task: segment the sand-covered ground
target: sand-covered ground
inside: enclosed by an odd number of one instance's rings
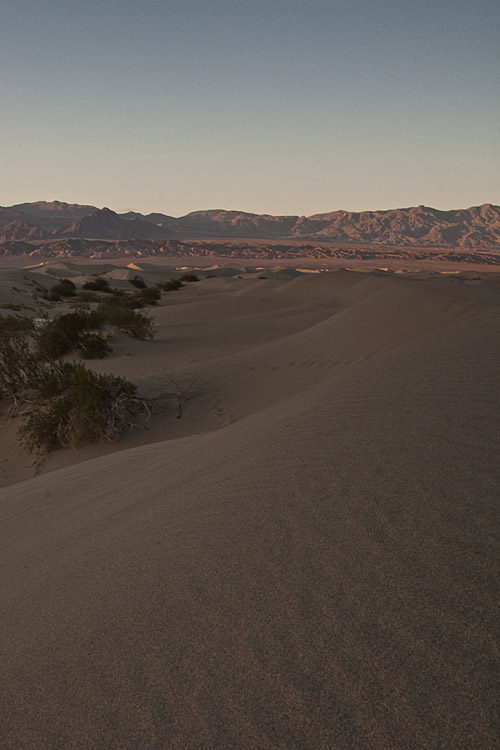
[[[5,419],[0,438],[0,603],[0,748],[145,748],[181,750],[365,750],[485,750],[498,747],[499,643],[498,603],[500,462],[500,281],[497,274],[360,273],[352,271],[301,274],[292,268],[249,270],[241,265],[204,272],[202,280],[165,295],[155,312],[158,336],[151,343],[116,337],[112,356],[89,366],[131,378],[158,406],[150,421],[115,444],[56,452],[34,478],[31,458],[17,446],[15,421]],[[172,269],[136,262],[137,267],[52,263],[52,271],[81,283],[86,273],[105,272],[116,286],[127,285],[127,275],[140,273],[148,283],[170,277]],[[0,272],[0,304],[29,305],[33,278],[47,279],[47,265],[36,269],[5,269]],[[182,391],[182,417],[177,419],[176,390]]]

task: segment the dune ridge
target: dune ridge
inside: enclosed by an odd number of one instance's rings
[[[179,421],[169,412],[154,416],[149,431],[135,432],[116,446],[60,453],[40,476],[0,489],[0,552],[3,600],[0,732],[8,747],[135,748],[395,748],[495,748],[497,739],[499,534],[498,521],[500,395],[498,390],[500,309],[497,279],[406,278],[349,272],[301,275],[286,269],[264,274],[228,270],[166,297],[157,311],[158,339],[146,345],[119,341],[112,357],[94,366],[102,371],[129,375],[151,396],[162,388],[162,370],[167,364],[175,375],[195,373],[198,386]],[[125,280],[110,267],[106,272],[116,285]]]

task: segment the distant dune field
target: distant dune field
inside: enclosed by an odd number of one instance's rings
[[[154,312],[158,337],[146,343],[117,336],[111,357],[89,364],[90,368],[131,378],[158,407],[147,425],[125,435],[118,443],[55,452],[35,478],[31,457],[17,446],[18,420],[5,420],[0,436],[1,691],[1,748],[147,748],[192,750],[489,750],[498,747],[498,610],[500,461],[500,278],[472,270],[457,274],[336,271],[305,274],[285,265],[257,269],[237,260],[199,273],[202,280],[165,295]],[[117,288],[138,272],[150,284],[168,278],[176,270],[134,258],[133,265],[68,263],[0,269],[0,304],[30,305],[33,281],[68,276],[78,285],[92,273],[104,273]],[[176,390],[182,388],[182,418],[177,418]]]

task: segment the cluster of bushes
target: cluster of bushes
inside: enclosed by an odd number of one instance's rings
[[[179,278],[175,279],[171,279],[166,281],[159,287],[164,291],[168,292],[178,290],[184,286],[184,282],[188,283],[195,282],[199,281],[199,277],[192,273],[186,273]]]
[[[76,447],[101,440],[116,440],[122,430],[130,424],[129,418],[132,414],[149,413],[148,403],[137,398],[135,385],[119,377],[98,374],[86,369],[82,363],[64,362],[59,357],[78,346],[84,356],[102,356],[102,348],[107,346],[106,339],[88,329],[99,327],[107,316],[98,310],[90,313],[82,312],[59,316],[37,328],[29,319],[10,316],[0,319],[0,398],[8,399],[15,408],[21,402],[30,404],[28,411],[24,413],[25,420],[19,432],[23,445],[31,452],[36,451],[41,457],[54,448],[68,446]],[[125,310],[133,315],[138,315],[134,310]]]
[[[161,298],[161,290],[154,287],[141,287],[137,292],[130,292],[120,289],[110,289],[108,281],[99,279],[94,282],[86,282],[83,286],[83,291],[78,294],[80,300],[86,302],[103,302],[102,296],[94,292],[105,292],[109,294],[105,301],[116,299],[122,300],[124,305],[126,304],[132,309],[138,309],[143,307],[156,305]],[[99,283],[101,281],[105,282],[107,289]]]
[[[129,280],[130,284],[137,288],[137,292],[131,293],[118,289],[113,289],[106,278],[98,277],[85,282],[82,287],[82,291],[77,292],[75,284],[69,279],[62,279],[48,289],[37,283],[35,290],[37,295],[48,301],[60,301],[66,298],[78,296],[79,300],[85,302],[99,302],[102,298],[102,293],[122,297],[127,296],[131,301],[131,306],[139,307],[156,305],[161,298],[161,291],[168,292],[178,290],[184,286],[183,282],[188,283],[200,281],[198,276],[192,273],[185,273],[181,278],[168,280],[156,287],[149,287],[140,275],[136,275]]]
[[[142,340],[154,338],[154,326],[152,318],[145,312],[134,309],[127,298],[113,297],[103,301],[92,311],[79,311],[56,316],[54,319],[44,322],[34,336],[36,349],[41,359],[53,361],[67,354],[78,350],[83,358],[88,359],[103,358],[111,349],[106,338],[97,332],[105,325],[111,326],[117,331]]]
[[[40,297],[48,301],[61,301],[62,299],[76,296],[76,285],[69,279],[62,279],[56,283],[49,289],[37,283],[35,285],[35,293]]]
[[[89,358],[89,348],[85,348],[85,343],[91,335],[100,339],[101,357],[105,355],[109,349],[106,340],[101,336],[88,332],[102,327],[102,316],[96,311],[87,312],[81,311],[57,316],[52,320],[45,321],[36,332],[35,339],[35,346],[40,359],[51,361],[55,360],[79,348],[84,357]]]
[[[158,288],[164,291],[176,291],[184,286],[183,282],[196,282],[200,280],[194,273],[186,273],[179,278],[167,280],[163,283],[158,284]],[[129,283],[141,290],[145,290],[148,289],[147,284],[141,276],[137,275],[129,279]]]
[[[152,318],[145,312],[137,310],[136,300],[128,296],[121,297],[117,296],[113,296],[100,304],[94,312],[99,318],[102,324],[106,324],[114,327],[117,331],[125,333],[135,338],[143,340],[154,338],[154,326]]]
[[[97,278],[84,284],[79,299],[98,303],[96,310],[81,310],[57,316],[52,320],[36,321],[11,315],[0,319],[0,399],[11,399],[16,407],[20,400],[30,404],[19,432],[22,443],[30,452],[37,452],[40,457],[55,448],[69,446],[76,447],[103,440],[115,441],[130,424],[131,415],[150,414],[150,405],[137,397],[136,386],[123,378],[95,373],[87,369],[82,363],[61,361],[64,355],[78,350],[83,358],[101,358],[111,350],[100,330],[106,325],[139,339],[148,339],[154,336],[153,319],[141,308],[158,303],[162,292],[180,289],[184,282],[199,281],[195,274],[185,274],[181,278],[168,281],[159,287],[148,287],[139,275],[130,280],[137,291],[112,290],[107,279]],[[61,279],[49,290],[37,284],[36,292],[46,299],[56,301],[77,295],[75,285],[68,279]],[[97,293],[106,292],[106,298]]]

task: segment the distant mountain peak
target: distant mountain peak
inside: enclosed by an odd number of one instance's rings
[[[351,212],[343,209],[327,213],[304,216],[276,216],[235,210],[213,209],[194,211],[178,218],[158,213],[145,215],[135,212],[119,214],[108,207],[100,208],[56,201],[20,204],[0,209],[0,231],[8,227],[7,234],[15,239],[34,241],[38,237],[115,240],[211,239],[288,239],[356,245],[379,245],[383,246],[500,249],[500,207],[488,203],[464,209],[443,211],[425,205],[376,211]]]

